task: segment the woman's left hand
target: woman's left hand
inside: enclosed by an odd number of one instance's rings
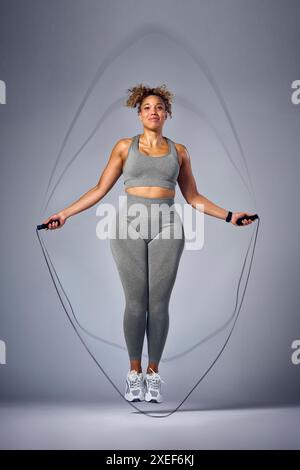
[[[242,221],[242,225],[247,225],[252,223],[253,222],[251,219],[247,219],[247,216],[255,215],[245,212],[234,212],[232,215],[231,222],[233,225],[237,225],[236,221],[241,217],[243,216],[245,217]]]

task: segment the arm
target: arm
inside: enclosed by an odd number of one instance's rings
[[[50,229],[60,227],[63,225],[68,218],[91,207],[101,200],[109,191],[114,185],[122,173],[123,162],[122,157],[122,153],[126,147],[126,143],[125,139],[122,139],[117,142],[113,148],[108,162],[101,175],[97,184],[84,194],[76,201],[61,211],[56,214],[54,214],[44,221],[43,223],[48,224],[51,219],[59,219],[60,225],[56,222],[53,222],[49,227]]]
[[[191,159],[186,147],[178,143],[180,156],[182,161],[178,178],[178,183],[184,198],[191,206],[198,210],[202,208],[197,208],[195,204],[204,204],[204,213],[208,215],[222,219],[225,221],[229,211],[217,205],[198,192],[196,183],[191,166]],[[236,226],[236,220],[243,215],[252,215],[245,212],[236,212],[232,214],[231,224],[232,222]],[[242,225],[246,225],[253,222],[245,218]]]

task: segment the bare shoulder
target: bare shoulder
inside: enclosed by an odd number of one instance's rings
[[[179,162],[180,166],[186,161],[190,158],[189,157],[188,151],[185,145],[182,145],[184,144],[174,142],[178,155],[179,159]]]
[[[132,142],[133,138],[131,137],[126,137],[118,140],[115,145],[113,150],[115,150],[115,151],[122,160],[123,164],[124,164],[127,157],[130,145]]]
[[[123,153],[127,151],[125,150],[128,150],[133,138],[129,138],[125,137],[118,140],[115,144],[113,150],[115,150],[119,153]]]

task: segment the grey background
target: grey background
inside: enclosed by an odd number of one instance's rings
[[[0,20],[0,76],[7,84],[7,104],[0,106],[1,176],[1,314],[0,337],[7,344],[7,364],[0,366],[0,397],[3,402],[10,400],[78,400],[119,402],[120,398],[84,349],[66,317],[47,270],[35,232],[35,225],[41,222],[40,209],[50,175],[69,126],[99,66],[103,65],[102,74],[79,117],[57,166],[52,186],[104,113],[105,117],[93,137],[67,171],[54,193],[44,218],[74,201],[97,182],[113,146],[118,139],[134,135],[141,130],[135,111],[123,107],[126,89],[141,82],[154,86],[165,82],[176,97],[172,119],[166,122],[164,134],[188,147],[199,192],[224,208],[259,212],[261,221],[254,261],[240,317],[233,335],[221,359],[188,400],[192,403],[216,407],[298,403],[300,395],[300,367],[291,363],[291,342],[300,337],[299,304],[299,226],[297,215],[299,196],[299,107],[291,103],[291,82],[299,78],[299,1],[150,1],[2,1]],[[232,311],[239,274],[254,225],[241,230],[215,218],[205,217],[205,246],[201,251],[184,251],[170,307],[172,323],[165,354],[170,355],[183,350],[226,320]],[[100,241],[95,237],[96,211],[95,207],[68,221],[63,230],[42,235],[80,319],[90,330],[122,345],[122,327],[123,301],[121,285],[109,251],[108,241]],[[162,365],[171,398],[176,404],[209,363],[224,340],[222,336],[175,363]],[[85,339],[122,391],[128,364],[125,351]],[[218,98],[204,74],[209,71],[227,107],[245,156],[256,197],[255,202],[231,162],[230,157],[245,178],[249,182],[239,145]],[[102,202],[115,202],[123,190],[121,178]],[[184,202],[178,186],[176,200]]]

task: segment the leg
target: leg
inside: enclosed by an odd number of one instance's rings
[[[110,238],[110,246],[120,277],[124,291],[125,299],[126,303],[123,322],[124,333],[130,361],[131,370],[135,370],[141,373],[141,358],[145,333],[148,295],[147,270],[147,243],[141,238],[133,239],[129,237],[122,239],[118,238],[118,227],[117,225],[116,238]]]
[[[181,219],[175,213],[175,218],[170,222],[173,227],[176,225],[178,230],[178,223],[182,233],[181,238],[172,238],[172,234],[169,238],[161,238],[164,231],[169,230],[168,225],[164,225],[159,234],[148,243],[148,258],[149,280],[149,306],[146,330],[147,334],[149,363],[147,372],[151,372],[150,367],[154,372],[158,372],[158,366],[165,344],[169,327],[169,302],[176,277],[180,260],[184,247],[185,239]]]

